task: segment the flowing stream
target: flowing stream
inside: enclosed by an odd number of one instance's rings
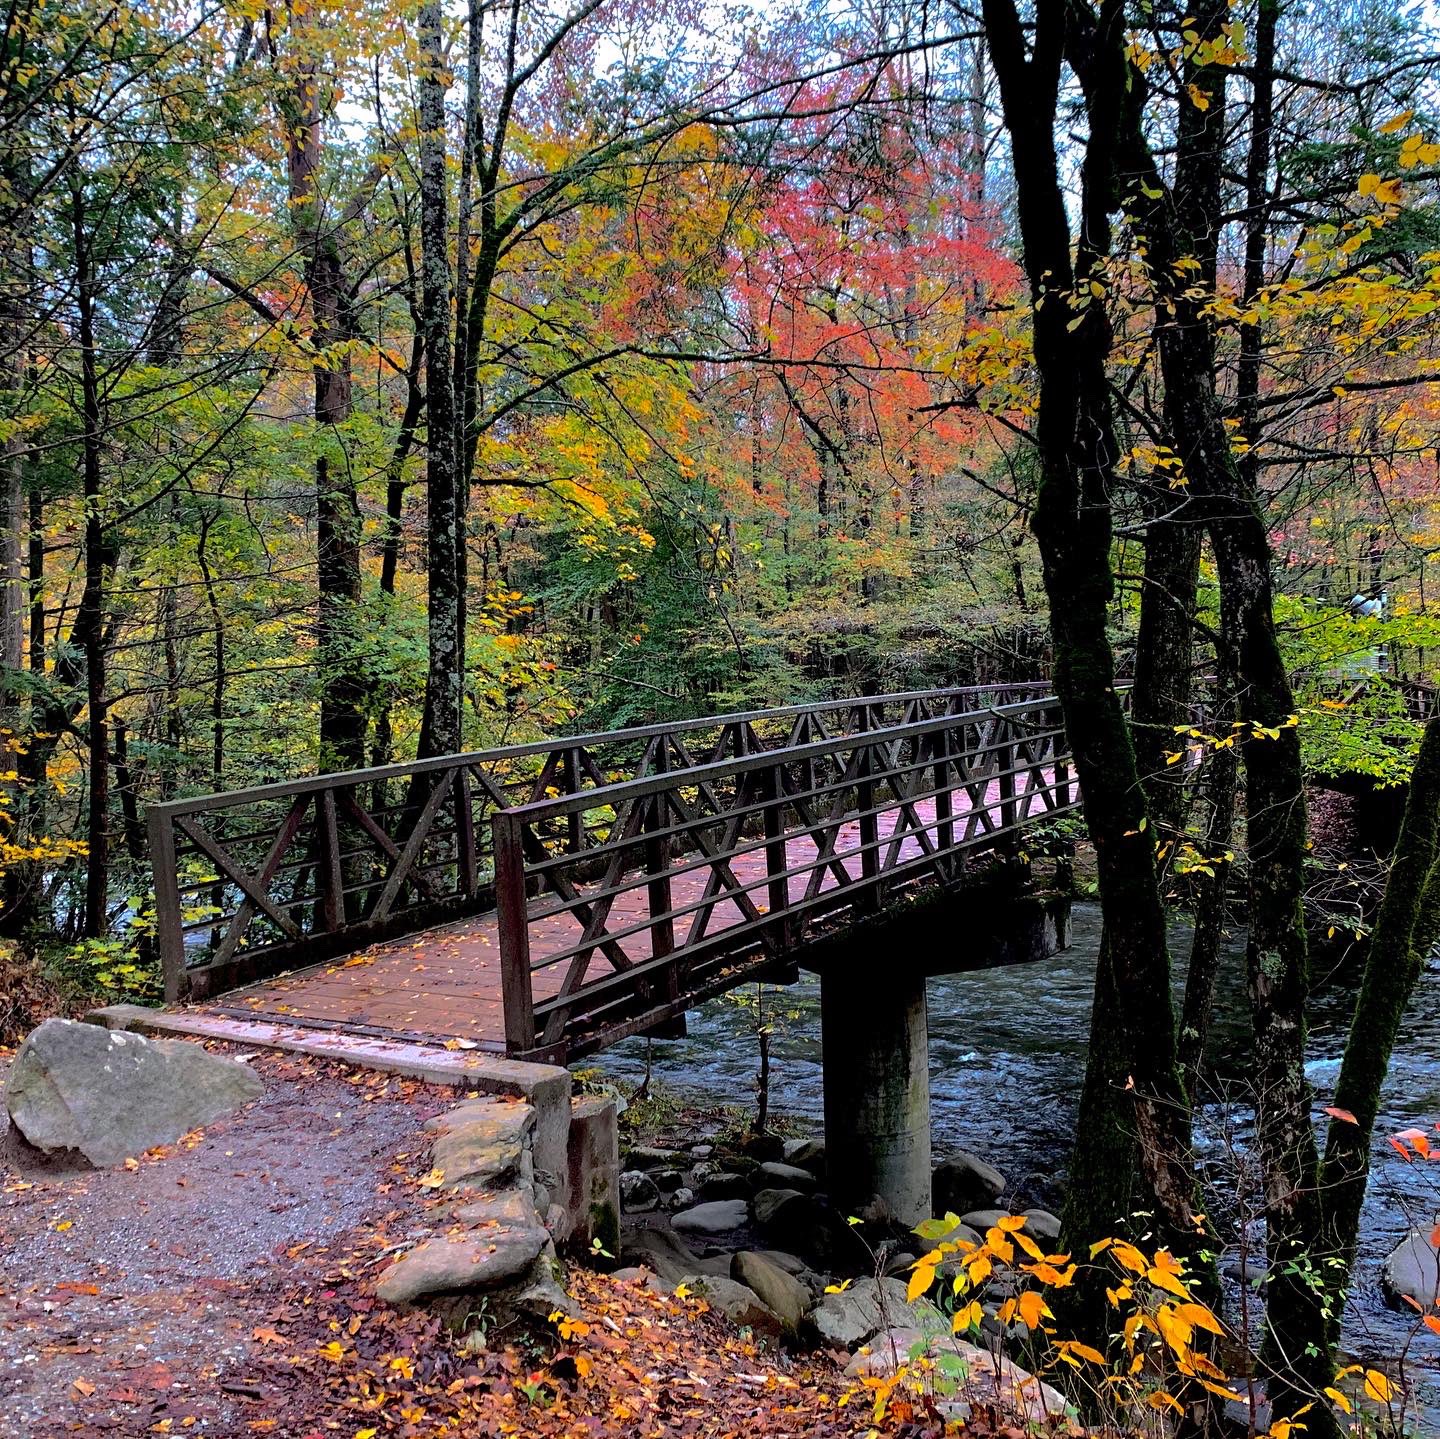
[[[1076,905],[1071,949],[1040,963],[932,979],[928,991],[934,1154],[962,1147],[992,1161],[1009,1177],[1011,1194],[1048,1207],[1057,1206],[1085,1061],[1093,974],[1099,935],[1098,906]],[[1392,1359],[1410,1346],[1408,1370],[1433,1406],[1440,1383],[1440,1341],[1383,1303],[1377,1282],[1382,1260],[1414,1222],[1428,1226],[1440,1207],[1440,1165],[1406,1164],[1385,1137],[1413,1125],[1431,1131],[1440,1117],[1440,965],[1432,959],[1412,1001],[1386,1083],[1362,1234],[1362,1257],[1356,1292],[1347,1310],[1346,1347],[1359,1358]],[[1233,1208],[1234,1164],[1249,1151],[1252,1116],[1243,1102],[1248,1020],[1241,932],[1227,942],[1210,1050],[1212,1100],[1200,1112],[1196,1141],[1201,1165],[1217,1176],[1217,1194]],[[653,1043],[653,1076],[683,1100],[699,1104],[753,1106],[758,1054],[752,1015],[733,996],[714,1000],[690,1015],[687,1039]],[[772,1041],[771,1109],[822,1125],[819,982],[807,974],[795,987],[766,991],[767,1015],[778,1031]],[[1339,985],[1320,992],[1313,1004],[1309,1072],[1320,1105],[1327,1103],[1336,1077],[1353,995]],[[634,1039],[603,1054],[598,1067],[628,1090],[645,1071],[646,1041]],[[1177,916],[1170,939],[1182,973],[1190,937],[1187,923]]]

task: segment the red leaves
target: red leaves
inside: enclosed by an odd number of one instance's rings
[[[1414,1156],[1426,1160],[1440,1158],[1440,1150],[1433,1149],[1426,1133],[1418,1128],[1409,1128],[1388,1137],[1388,1142],[1408,1163]]]

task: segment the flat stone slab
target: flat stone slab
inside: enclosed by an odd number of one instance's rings
[[[477,1186],[494,1186],[521,1174],[525,1155],[524,1140],[513,1128],[499,1127],[487,1121],[467,1124],[443,1132],[433,1147],[432,1161],[435,1168],[444,1174],[443,1187],[449,1189],[460,1185]]]
[[[63,1019],[49,1019],[27,1036],[10,1067],[5,1101],[12,1120],[29,1143],[44,1151],[77,1150],[95,1166],[110,1166],[179,1137],[259,1097],[264,1085],[243,1063],[209,1053],[197,1044],[153,1039]]]
[[[378,1298],[395,1305],[414,1304],[436,1295],[505,1288],[526,1278],[544,1250],[549,1237],[547,1231],[537,1226],[501,1225],[491,1230],[430,1240],[414,1248],[386,1270],[375,1287]]]
[[[826,1295],[810,1313],[810,1321],[821,1338],[833,1348],[848,1350],[855,1349],[883,1329],[907,1329],[930,1333],[948,1332],[948,1324],[935,1306],[923,1298],[911,1303],[907,1301],[907,1284],[893,1277],[865,1277],[840,1293]]]
[[[453,1213],[455,1221],[473,1231],[472,1237],[485,1238],[488,1230],[507,1227],[523,1228],[538,1227],[539,1220],[531,1193],[525,1190],[514,1189],[500,1191],[478,1197],[456,1208]]]
[[[520,1142],[532,1133],[536,1124],[535,1111],[529,1104],[484,1098],[468,1101],[426,1121],[423,1127],[426,1131],[443,1135],[462,1130],[474,1134],[483,1129],[488,1130],[492,1142]]]
[[[706,1202],[676,1213],[671,1222],[676,1231],[705,1234],[716,1234],[729,1232],[742,1227],[749,1221],[749,1210],[745,1200],[727,1199]]]

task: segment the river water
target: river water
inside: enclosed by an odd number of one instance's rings
[[[1093,974],[1099,935],[1098,906],[1075,906],[1071,949],[1041,963],[931,979],[928,993],[934,1153],[963,1147],[990,1160],[1009,1177],[1011,1194],[1048,1207],[1057,1206],[1085,1061]],[[1440,1168],[1405,1163],[1385,1137],[1413,1125],[1430,1130],[1440,1118],[1440,964],[1431,961],[1410,1007],[1385,1090],[1362,1234],[1361,1273],[1347,1313],[1346,1348],[1361,1358],[1390,1359],[1410,1345],[1409,1371],[1431,1399],[1440,1385],[1440,1341],[1383,1304],[1377,1283],[1381,1262],[1414,1221],[1428,1225],[1440,1206]],[[1242,1104],[1248,1021],[1241,932],[1226,946],[1210,1055],[1209,1101],[1198,1115],[1196,1142],[1201,1165],[1217,1176],[1217,1202],[1234,1216],[1234,1161],[1248,1152],[1251,1114]],[[684,1101],[710,1105],[753,1106],[758,1053],[752,1023],[733,998],[716,999],[690,1015],[686,1040],[655,1042],[651,1050],[654,1077]],[[777,1032],[772,1044],[772,1108],[822,1126],[819,982],[807,974],[798,985],[766,994]],[[1319,1106],[1327,1103],[1338,1069],[1352,996],[1340,986],[1322,987],[1313,1006],[1309,1070]],[[604,1053],[598,1067],[626,1089],[638,1083],[645,1070],[646,1042],[635,1039]],[[1188,954],[1189,926],[1178,917],[1172,927],[1172,954]]]

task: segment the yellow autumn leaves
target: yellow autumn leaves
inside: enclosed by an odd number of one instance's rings
[[[913,1302],[929,1292],[939,1277],[947,1280],[957,1300],[952,1319],[953,1334],[974,1334],[988,1313],[1003,1327],[1022,1323],[1048,1360],[1050,1370],[1099,1370],[1096,1382],[1120,1409],[1184,1412],[1184,1393],[1200,1388],[1228,1401],[1243,1399],[1211,1356],[1212,1342],[1228,1335],[1221,1319],[1195,1294],[1183,1261],[1165,1247],[1149,1253],[1128,1240],[1110,1237],[1091,1245],[1088,1260],[1113,1265],[1114,1282],[1105,1286],[1106,1298],[1119,1317],[1109,1355],[1093,1345],[1056,1335],[1046,1291],[1073,1285],[1078,1267],[1068,1254],[1047,1254],[1024,1229],[1024,1216],[1007,1216],[986,1230],[982,1243],[961,1235],[961,1220],[952,1213],[919,1225],[914,1232],[934,1246],[913,1264],[906,1297]],[[1390,1403],[1400,1391],[1381,1370],[1354,1365],[1340,1371],[1324,1396],[1339,1409],[1350,1414],[1359,1395],[1376,1404]],[[1005,1278],[1012,1287],[1021,1275],[1020,1288],[995,1307],[983,1303],[982,1288],[993,1278]],[[1266,1439],[1293,1439],[1302,1423],[1281,1419],[1267,1433]]]
[[[1116,1283],[1106,1289],[1108,1301],[1123,1314],[1118,1335],[1123,1350],[1112,1359],[1091,1344],[1055,1337],[1047,1290],[1072,1286],[1078,1267],[1067,1253],[1046,1253],[1025,1230],[1024,1216],[1007,1216],[988,1228],[981,1243],[956,1235],[962,1222],[952,1213],[942,1219],[927,1221],[914,1231],[921,1238],[939,1243],[914,1263],[906,1295],[912,1302],[930,1291],[941,1271],[954,1271],[950,1283],[958,1302],[952,1318],[952,1333],[975,1332],[987,1313],[978,1290],[1004,1268],[1024,1277],[1023,1287],[994,1308],[995,1320],[1003,1326],[1023,1323],[1033,1338],[1049,1339],[1053,1361],[1079,1370],[1087,1365],[1108,1371],[1103,1382],[1124,1403],[1158,1410],[1182,1408],[1171,1390],[1194,1384],[1227,1399],[1237,1398],[1224,1373],[1197,1345],[1197,1336],[1221,1336],[1225,1330],[1213,1312],[1192,1293],[1182,1262],[1166,1248],[1148,1254],[1131,1242],[1109,1237],[1090,1247],[1092,1263],[1104,1255],[1117,1267]]]

